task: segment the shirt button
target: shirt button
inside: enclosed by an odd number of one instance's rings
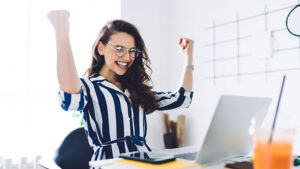
[[[130,118],[128,116],[127,120],[130,121]]]

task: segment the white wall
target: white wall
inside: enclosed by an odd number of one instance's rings
[[[128,0],[122,1],[121,10],[122,10],[121,14],[122,18],[134,24],[139,30],[145,42],[147,48],[151,63],[151,67],[153,71],[152,78],[154,89],[159,91],[168,89],[170,81],[169,73],[168,68],[170,66],[168,62],[169,54],[168,32],[169,28],[168,19],[168,15],[169,1],[157,1],[159,0],[151,1]],[[148,141],[150,146],[163,147],[163,134],[162,127],[163,129],[161,114],[159,113],[154,113],[148,116],[148,125],[147,138],[153,138]]]
[[[273,97],[273,101],[268,115],[265,121],[265,126],[271,126],[270,120],[273,116],[281,83],[282,75],[287,73],[287,82],[285,88],[279,115],[278,127],[290,124],[299,128],[297,121],[300,117],[298,100],[300,100],[300,91],[298,88],[300,85],[300,74],[299,70],[289,71],[279,71],[274,73],[253,75],[241,76],[239,81],[237,77],[227,78],[219,78],[214,81],[206,78],[212,75],[212,65],[204,61],[212,58],[212,51],[203,45],[213,42],[212,41],[212,32],[205,31],[204,28],[212,25],[214,19],[217,24],[235,20],[239,11],[239,18],[255,15],[264,12],[265,4],[267,5],[268,10],[273,10],[294,5],[298,2],[289,2],[282,0],[273,1],[269,0],[251,0],[253,1],[223,0],[202,1],[196,0],[178,0],[162,1],[156,0],[150,1],[142,0],[129,0],[127,1],[122,1],[122,17],[136,24],[142,33],[151,57],[153,70],[160,74],[153,74],[153,78],[156,89],[162,90],[169,89],[174,89],[178,86],[182,69],[183,60],[176,45],[177,39],[182,36],[191,38],[195,40],[194,59],[195,57],[194,86],[194,90],[195,94],[191,108],[187,110],[174,111],[173,120],[178,113],[186,113],[187,120],[186,139],[186,145],[201,145],[219,97],[222,94],[230,94]],[[300,57],[294,53],[299,53],[299,50],[288,52],[277,53],[272,59],[268,54],[268,50],[264,48],[269,41],[263,38],[272,30],[284,27],[284,19],[288,10],[268,18],[268,31],[264,32],[259,29],[264,24],[263,20],[256,20],[243,25],[240,33],[250,33],[251,37],[249,41],[243,43],[242,50],[250,52],[252,56],[247,59],[241,59],[241,72],[253,72],[259,70],[264,70],[265,63],[268,64],[269,69],[277,69],[296,68],[300,67]],[[220,74],[232,73],[235,69],[236,65],[232,62],[217,63],[217,73]],[[283,33],[276,41],[278,48],[285,48],[290,44],[294,43],[295,38],[287,34]],[[219,40],[232,37],[236,31],[230,29],[217,32]],[[155,146],[162,147],[162,142],[152,138],[153,133],[149,133],[147,140]],[[229,46],[223,54],[218,56],[229,54],[237,48],[233,46]],[[300,147],[297,143],[300,139],[298,133],[295,142],[295,152],[299,154]],[[153,119],[149,118],[149,131],[157,131],[150,128],[150,124],[157,123]],[[161,48],[162,43],[164,46],[168,44],[168,48]],[[166,56],[161,60],[160,56]],[[163,39],[158,42],[157,39]],[[263,62],[267,59],[269,62]]]

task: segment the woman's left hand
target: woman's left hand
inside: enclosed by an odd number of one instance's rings
[[[190,39],[181,37],[178,42],[178,44],[184,56],[188,57],[188,58],[193,56],[193,51],[194,41]]]

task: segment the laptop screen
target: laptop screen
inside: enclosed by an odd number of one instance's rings
[[[219,102],[207,132],[205,139],[199,152],[197,156],[196,161],[200,163],[210,163],[223,160],[231,157],[235,157],[245,155],[249,153],[251,149],[251,137],[248,131],[251,124],[251,119],[256,118],[256,125],[261,125],[264,118],[268,111],[269,106],[271,102],[271,98],[236,96],[224,95],[220,97]]]

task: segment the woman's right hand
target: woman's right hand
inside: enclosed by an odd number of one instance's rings
[[[50,11],[47,15],[47,16],[54,28],[57,34],[58,33],[60,32],[67,33],[69,32],[69,20],[68,22],[69,15],[69,11],[65,10],[53,10],[55,11]]]
[[[73,55],[70,41],[68,33],[69,33],[69,22],[68,20],[69,16],[69,12],[65,10],[56,10],[54,11],[50,11],[47,15],[48,18],[53,26],[55,30],[56,35],[57,57],[57,72],[59,84],[61,89],[66,92],[71,93],[80,93],[81,87],[80,80],[78,75],[73,57]]]

